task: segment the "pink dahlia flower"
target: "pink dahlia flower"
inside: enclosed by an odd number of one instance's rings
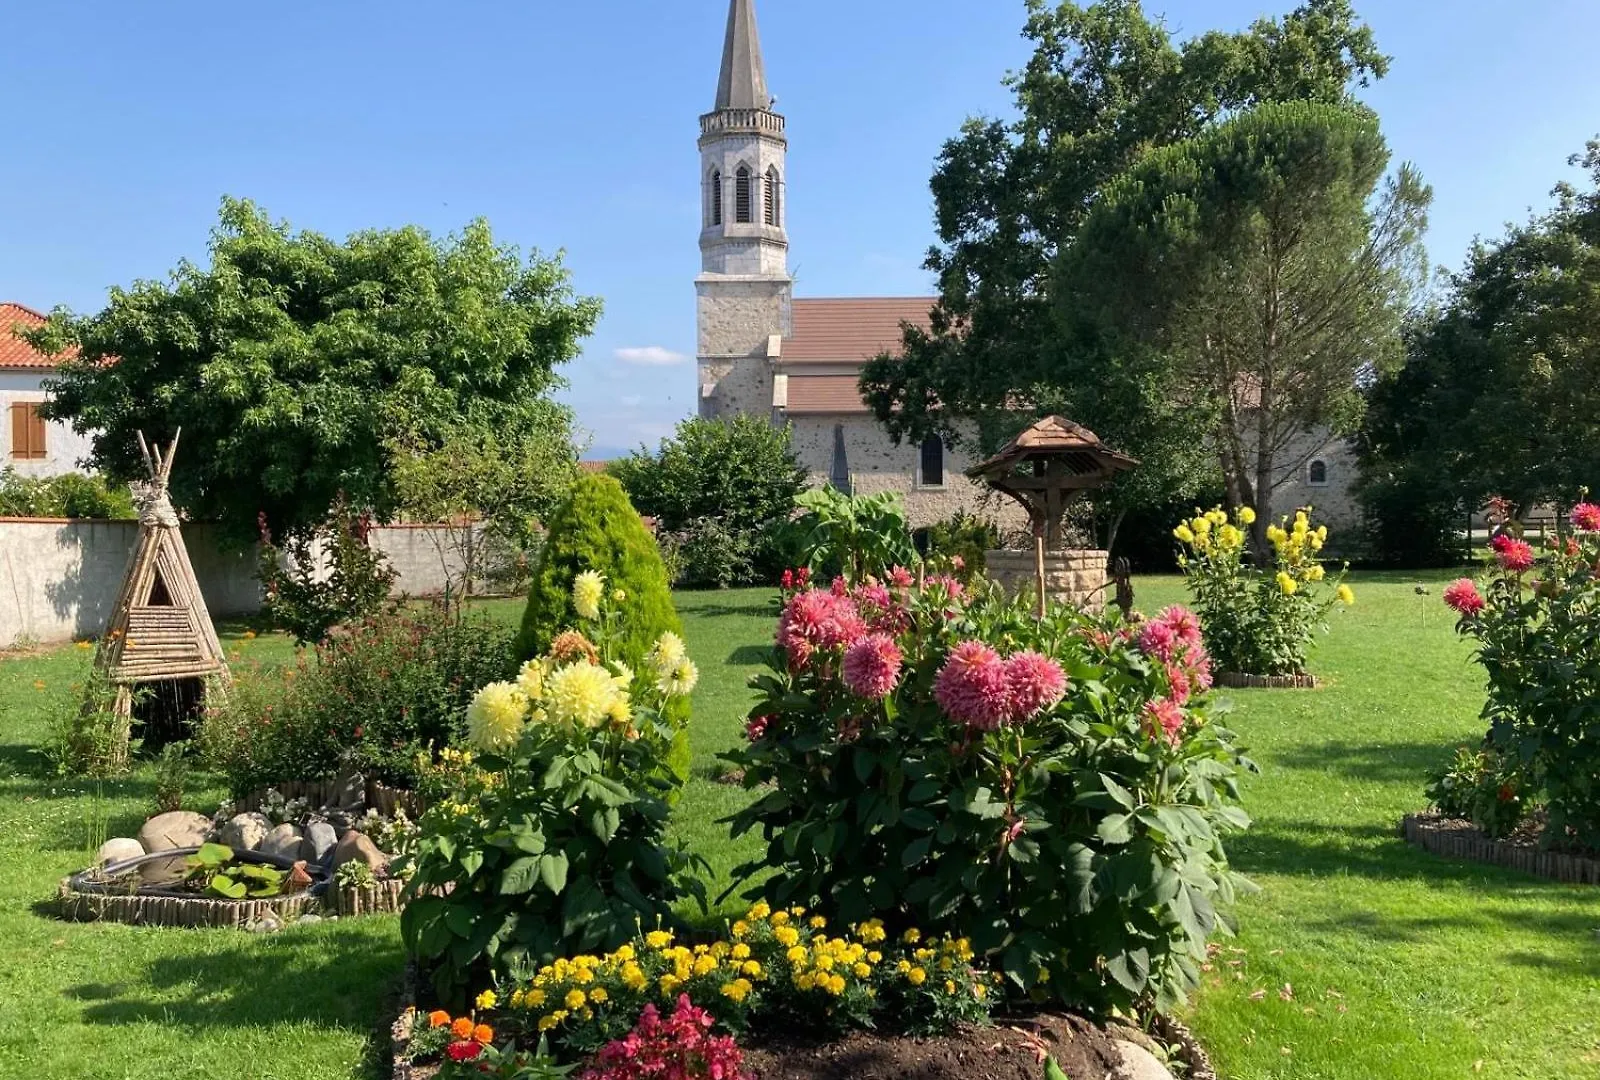
[[[1181,605],[1172,605],[1162,611],[1158,617],[1159,621],[1166,623],[1172,630],[1177,641],[1185,645],[1198,645],[1202,640],[1201,626],[1197,617],[1193,612]]]
[[[1166,738],[1168,742],[1175,746],[1181,741],[1181,734],[1185,721],[1181,707],[1175,701],[1164,698],[1146,704],[1144,711],[1144,723],[1146,732],[1153,738],[1160,736]]]
[[[1140,651],[1146,655],[1165,661],[1170,661],[1175,653],[1178,642],[1176,631],[1169,623],[1159,618],[1145,623],[1139,632],[1138,645]]]
[[[1475,583],[1469,578],[1462,578],[1453,582],[1444,589],[1443,598],[1446,604],[1464,616],[1476,616],[1486,605],[1485,599],[1478,591]]]
[[[1572,508],[1570,519],[1574,527],[1583,532],[1595,532],[1600,531],[1600,505],[1584,502],[1576,505]]]
[[[1010,717],[1016,721],[1025,720],[1049,709],[1062,699],[1067,687],[1067,678],[1056,661],[1037,652],[1025,651],[1011,655],[1004,663],[1011,704]]]
[[[1010,711],[1009,683],[1006,664],[992,648],[980,641],[970,640],[961,643],[953,649],[936,676],[934,691],[937,702],[951,718],[977,730],[990,731],[998,729],[1008,718]]]
[[[891,638],[884,634],[875,633],[862,638],[848,648],[844,656],[842,671],[844,683],[856,696],[869,700],[881,700],[893,691],[900,675],[903,657],[900,649]]]
[[[1503,569],[1514,572],[1521,572],[1532,568],[1535,558],[1533,548],[1525,541],[1502,534],[1493,538],[1492,547],[1496,553],[1499,564]]]
[[[797,594],[788,602],[779,620],[776,640],[789,657],[792,666],[805,667],[814,651],[842,648],[862,636],[867,629],[853,602],[846,597],[818,590],[809,590]]]
[[[914,576],[906,567],[896,565],[890,572],[889,579],[891,585],[897,588],[911,588],[915,583]]]
[[[1193,690],[1188,670],[1181,666],[1169,663],[1166,667],[1171,699],[1181,706],[1187,704],[1192,694]]]

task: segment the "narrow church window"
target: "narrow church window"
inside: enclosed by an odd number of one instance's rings
[[[711,213],[710,218],[712,226],[720,226],[723,221],[723,188],[720,170],[715,170],[712,175],[711,182]]]
[[[834,445],[829,483],[842,494],[848,495],[853,494],[846,449],[845,433],[843,425],[836,424],[834,428]]]
[[[766,174],[765,189],[765,223],[769,226],[778,227],[780,223],[779,190],[779,177],[776,167],[769,167]]]
[[[736,207],[736,223],[743,224],[753,223],[752,175],[748,167],[741,165],[736,172],[736,191],[735,195]]]
[[[927,487],[944,487],[944,446],[941,436],[931,435],[921,443],[920,466],[920,485]]]
[[[1328,466],[1324,460],[1318,459],[1310,462],[1308,466],[1308,482],[1310,486],[1324,486],[1328,484]]]

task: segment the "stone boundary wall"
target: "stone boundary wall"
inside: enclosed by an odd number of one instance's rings
[[[1045,553],[1046,592],[1049,597],[1095,613],[1101,612],[1105,607],[1108,589],[1108,552],[1093,550],[1054,551]],[[1010,593],[1033,593],[1036,576],[1035,552],[1031,551],[992,550],[985,553],[986,571],[989,577]]]
[[[139,529],[135,521],[0,518],[0,649],[53,643],[98,635],[106,624]],[[256,552],[225,549],[213,525],[185,523],[182,532],[202,593],[213,619],[252,614],[260,609],[259,585],[255,577]],[[456,533],[426,524],[376,527],[372,543],[399,573],[395,593],[421,596],[442,593],[449,577],[461,573]]]

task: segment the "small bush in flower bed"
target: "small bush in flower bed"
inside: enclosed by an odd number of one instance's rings
[[[442,604],[427,604],[374,616],[323,642],[293,667],[246,674],[226,701],[210,709],[202,719],[199,740],[207,764],[225,775],[234,796],[286,781],[331,779],[351,770],[408,789],[416,783],[418,762],[461,736],[468,704],[479,687],[512,673],[511,631],[487,617]]]
[[[794,592],[780,617],[771,671],[753,680],[761,698],[750,714],[748,747],[729,755],[756,799],[731,819],[735,834],[758,830],[767,842],[765,856],[738,869],[746,879],[768,874],[750,893],[776,904],[814,903],[853,923],[879,918],[893,931],[912,926],[964,940],[1019,993],[1097,1013],[1177,1001],[1197,983],[1209,934],[1227,927],[1221,912],[1243,882],[1229,866],[1222,837],[1250,822],[1237,803],[1237,774],[1250,765],[1205,698],[1211,672],[1194,615],[1178,607],[1140,625],[1125,625],[1056,605],[1039,621],[1025,603],[988,591],[973,596],[943,578],[919,590],[899,573],[888,583]]]
[[[1427,792],[1430,803],[1442,816],[1470,821],[1486,835],[1492,838],[1505,837],[1522,821],[1527,807],[1519,790],[1519,770],[1500,752],[1483,747],[1475,749],[1463,746],[1457,748],[1454,758],[1431,776]]]
[[[541,963],[578,950],[615,945],[627,939],[640,922],[667,917],[678,898],[705,895],[694,870],[701,862],[667,843],[668,796],[682,784],[669,759],[679,732],[671,707],[693,691],[699,673],[676,634],[662,633],[646,657],[648,668],[636,673],[618,659],[627,596],[608,591],[600,573],[584,572],[572,584],[572,604],[585,633],[569,629],[555,637],[548,652],[525,663],[516,681],[491,683],[479,690],[467,712],[473,759],[444,761],[442,771],[458,779],[445,798],[428,807],[407,868],[411,874],[401,928],[407,947],[431,975],[436,993],[445,1004],[457,1004],[470,986],[522,964]]]
[[[1354,595],[1341,572],[1330,579],[1318,554],[1327,538],[1327,526],[1313,526],[1305,509],[1265,530],[1274,558],[1261,567],[1249,564],[1244,539],[1257,518],[1253,509],[1241,506],[1232,518],[1218,507],[1179,524],[1172,533],[1182,546],[1178,559],[1197,610],[1212,659],[1225,672],[1258,675],[1303,675],[1316,632],[1336,603],[1353,604]]]
[[[1501,784],[1536,802],[1542,800],[1548,812],[1543,843],[1600,850],[1600,506],[1585,502],[1574,507],[1569,518],[1575,533],[1553,539],[1542,556],[1522,538],[1506,533],[1493,538],[1494,566],[1484,592],[1468,577],[1448,585],[1443,599],[1460,614],[1459,631],[1477,640],[1476,658],[1486,674],[1487,699],[1483,714],[1489,725],[1485,745]]]
[[[454,1018],[445,1010],[434,1010],[424,1017],[413,1010],[409,1015],[409,1036],[403,1057],[409,1063],[439,1063],[438,1080],[481,1080],[485,1077],[503,1080],[556,1080],[573,1072],[575,1067],[559,1065],[551,1055],[547,1044],[541,1039],[534,1051],[519,1050],[514,1041],[497,1047],[493,1027],[469,1015]]]

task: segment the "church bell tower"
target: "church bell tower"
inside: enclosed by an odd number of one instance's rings
[[[696,278],[698,335],[699,413],[711,417],[741,413],[770,416],[773,407],[772,342],[790,333],[792,282],[787,266],[786,150],[785,119],[773,110],[774,100],[768,91],[753,0],[731,0],[714,108],[700,118],[701,248],[703,272]]]

